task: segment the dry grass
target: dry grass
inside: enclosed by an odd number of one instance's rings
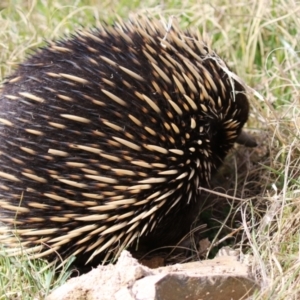
[[[300,174],[299,161],[300,105],[299,101],[300,61],[299,50],[300,6],[296,1],[290,0],[263,1],[259,0],[237,0],[233,2],[229,0],[205,1],[113,1],[77,0],[72,6],[68,0],[26,0],[12,0],[0,2],[0,79],[3,80],[17,63],[23,60],[29,50],[43,44],[43,40],[53,39],[69,34],[82,26],[87,27],[97,26],[102,20],[110,22],[116,13],[123,17],[128,17],[130,13],[139,12],[151,15],[166,16],[175,15],[183,27],[196,26],[217,51],[257,94],[251,96],[252,113],[247,128],[258,137],[259,146],[255,149],[236,150],[236,154],[229,157],[227,165],[216,179],[215,187],[222,181],[223,189],[217,190],[242,199],[232,212],[233,217],[225,224],[229,233],[242,225],[240,235],[234,242],[235,246],[253,255],[255,277],[262,283],[262,290],[253,298],[258,299],[300,299]],[[32,299],[34,295],[41,300],[56,283],[52,269],[42,273],[40,264],[33,267],[29,264],[8,260],[3,254],[0,258],[0,299]],[[223,205],[214,209],[215,215],[222,214]],[[13,267],[23,272],[17,272],[17,276],[9,272]]]

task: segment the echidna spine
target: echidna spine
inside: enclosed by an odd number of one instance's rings
[[[238,137],[248,117],[249,106],[244,87],[228,69],[224,61],[201,40],[196,33],[181,30],[174,23],[166,27],[161,21],[138,17],[130,21],[79,33],[71,38],[51,43],[38,50],[16,69],[15,73],[7,79],[0,96],[0,172],[1,242],[12,248],[12,253],[17,253],[20,245],[35,257],[46,256],[57,251],[64,257],[75,255],[90,261],[97,256],[107,256],[144,239],[152,241],[169,227],[172,231],[165,236],[176,237],[183,227],[187,229],[193,220],[185,216],[194,211],[201,198],[199,186],[208,186],[212,175],[218,168]]]

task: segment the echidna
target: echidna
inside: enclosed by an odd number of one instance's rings
[[[30,57],[6,80],[0,97],[0,171],[1,243],[14,249],[23,249],[37,257],[46,256],[57,251],[64,257],[77,256],[88,262],[100,255],[118,254],[120,250],[148,238],[152,241],[163,232],[176,236],[180,227],[188,228],[194,219],[185,217],[194,210],[201,197],[199,187],[208,186],[213,172],[218,168],[238,137],[248,117],[249,105],[243,85],[231,73],[222,59],[206,45],[196,33],[181,30],[173,24],[165,26],[163,22],[139,16],[129,21],[78,33],[70,38],[47,44]]]

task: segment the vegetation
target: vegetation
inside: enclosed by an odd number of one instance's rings
[[[270,1],[250,0],[229,0],[204,1],[189,0],[143,1],[129,0],[113,1],[77,0],[71,5],[69,0],[3,0],[0,4],[0,77],[1,81],[34,49],[44,44],[46,40],[56,39],[69,35],[81,27],[90,28],[99,25],[102,21],[111,22],[118,15],[125,19],[136,13],[142,13],[167,19],[175,15],[182,27],[191,27],[198,28],[200,33],[248,85],[252,110],[247,129],[258,138],[258,148],[244,150],[242,154],[238,150],[226,161],[232,172],[226,175],[226,167],[222,172],[222,178],[232,183],[223,198],[228,194],[239,202],[238,208],[229,213],[239,216],[240,235],[231,246],[242,249],[253,256],[254,272],[256,278],[262,285],[262,289],[253,299],[300,299],[300,166],[299,161],[300,144],[299,140],[300,126],[300,62],[299,49],[300,7],[295,0],[274,0]],[[55,275],[55,269],[42,261],[31,262],[23,258],[10,258],[1,250],[0,257],[0,299],[43,299],[50,291],[64,282],[71,273],[63,270],[60,276]]]

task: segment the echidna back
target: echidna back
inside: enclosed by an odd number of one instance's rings
[[[207,186],[213,173],[220,165],[235,141],[248,117],[249,105],[242,86],[232,77],[225,63],[194,34],[182,31],[175,26],[166,31],[162,23],[154,20],[137,19],[120,25],[108,26],[89,32],[82,32],[68,39],[48,44],[26,60],[6,81],[0,99],[0,197],[2,242],[12,247],[19,247],[19,237],[22,245],[39,257],[57,251],[65,257],[72,255],[83,256],[88,260],[111,251],[115,253],[143,237],[150,237],[182,220],[187,228],[193,220],[184,218],[200,200],[198,186]],[[16,228],[18,237],[9,236]]]

